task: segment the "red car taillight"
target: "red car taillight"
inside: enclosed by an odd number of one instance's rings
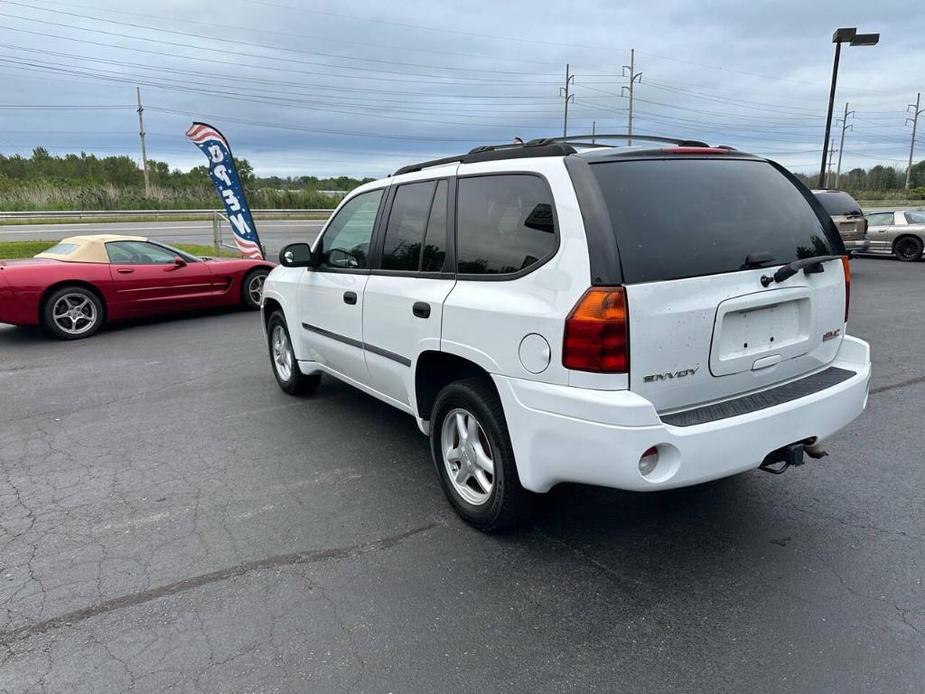
[[[566,321],[563,348],[563,364],[566,368],[586,371],[608,373],[627,373],[629,366],[628,339],[628,312],[624,287],[596,287],[588,290],[573,309]]]
[[[850,267],[850,262],[848,256],[842,256],[842,261],[845,285],[845,300],[844,321],[847,322],[848,318],[850,299],[851,272]]]

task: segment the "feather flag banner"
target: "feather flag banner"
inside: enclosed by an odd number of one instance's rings
[[[208,158],[210,177],[223,202],[233,235],[235,245],[242,255],[249,258],[265,259],[265,253],[259,238],[227,140],[216,128],[201,122],[194,122],[186,132],[187,138],[197,146]]]

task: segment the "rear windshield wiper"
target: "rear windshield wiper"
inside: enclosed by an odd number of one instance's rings
[[[767,287],[773,282],[781,283],[796,274],[801,270],[808,272],[822,272],[821,264],[828,261],[841,259],[841,256],[833,255],[825,255],[806,258],[796,260],[778,269],[772,276],[764,275],[760,279],[762,286]]]

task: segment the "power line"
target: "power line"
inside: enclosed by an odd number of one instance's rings
[[[372,71],[384,74],[408,77],[408,72],[365,66],[343,65],[275,56],[269,56],[211,47],[200,47],[174,41],[140,36],[129,36],[105,30],[71,25],[48,20],[0,12],[0,16],[8,17],[25,21],[115,37],[215,53],[220,53],[252,58],[277,60],[304,65],[362,72]],[[283,51],[304,55],[405,66],[410,66],[434,70],[462,71],[467,73],[484,72],[520,76],[523,72],[473,70],[460,67],[444,67],[402,63],[377,59],[370,59],[315,52],[272,46],[237,40],[236,44],[273,51]],[[98,18],[55,10],[44,10],[52,12],[146,30],[152,30],[194,38],[206,41],[217,41],[212,37],[196,33],[165,29],[158,29],[133,23]],[[484,81],[485,77],[458,77],[457,79],[475,83]],[[11,0],[0,0],[5,4],[23,5]],[[441,75],[421,75],[422,77],[445,78]],[[420,80],[400,80],[395,77],[394,81],[421,82]],[[551,84],[547,81],[532,82],[539,84]],[[354,76],[354,78],[372,78]],[[545,73],[534,73],[538,76]],[[34,9],[41,9],[26,5]]]
[[[19,28],[5,27],[6,30],[40,37],[46,39],[62,40],[143,54],[164,56],[169,58],[234,66],[240,68],[240,61],[192,56],[178,56],[174,53],[120,45]],[[255,67],[270,69],[276,72],[289,72],[294,74],[309,75],[315,78],[326,77],[333,79],[365,79],[375,81],[402,82],[393,78],[347,75],[321,75],[315,70],[302,70],[278,65],[266,66],[260,65]],[[320,89],[335,89],[341,91],[357,91],[397,95],[418,96],[421,92],[413,92],[327,85],[313,85]],[[457,86],[458,83],[413,81],[409,84],[437,84],[443,86]],[[535,98],[527,97],[480,95],[479,98]],[[261,56],[265,60],[274,60],[273,56]],[[461,95],[445,94],[441,96],[455,97]],[[35,51],[40,51],[45,49],[25,49]],[[475,86],[466,82],[464,86]],[[233,55],[233,52],[222,51]]]
[[[256,82],[262,85],[279,85],[287,88],[291,91],[303,92],[307,91],[313,99],[313,103],[332,103],[329,99],[318,101],[317,90],[325,87],[303,83],[275,80],[262,77],[252,77],[187,70],[180,70],[167,67],[155,67],[133,62],[98,58],[84,55],[4,44],[0,44],[0,48],[8,48],[48,56],[54,56],[132,68],[154,72],[165,72],[185,76],[196,75],[220,81],[228,80]],[[335,96],[334,98],[347,103],[351,100],[369,103],[379,109],[383,103],[408,104],[408,99],[388,99],[378,96],[374,99]],[[525,104],[515,102],[508,104],[504,102],[483,103],[492,106],[491,113],[497,113],[498,106],[513,105],[523,106]],[[460,108],[460,104],[445,104],[454,114]],[[555,97],[531,97],[536,101],[544,99],[552,103]],[[446,103],[446,97],[435,97],[441,99],[438,105]],[[275,90],[270,90],[271,95],[276,94]],[[268,90],[256,90],[262,92]]]
[[[293,37],[302,42],[309,41],[317,41],[333,43],[340,45],[357,45],[365,48],[372,47],[384,48],[390,51],[408,51],[434,53],[462,57],[471,60],[474,55],[470,52],[456,52],[430,46],[426,48],[417,48],[407,45],[399,45],[365,41],[352,41],[339,36],[335,38],[303,33],[287,32],[250,26],[244,27],[236,25],[222,24],[211,21],[196,20],[195,15],[191,17],[184,17],[184,22],[192,25],[207,26],[210,30],[219,29],[225,29],[236,32],[243,31],[261,33],[272,35]],[[121,15],[141,17],[171,22],[176,22],[176,17],[172,17],[136,12],[120,9],[107,8],[106,11]],[[91,9],[99,9],[94,7],[78,3],[68,3],[52,0],[50,4],[72,8]],[[551,66],[552,62],[518,58],[507,58],[507,62],[520,62]]]
[[[0,63],[10,64],[22,69],[65,74],[92,79],[132,84],[139,84],[156,88],[187,93],[206,94],[219,98],[260,104],[275,103],[301,109],[367,117],[382,118],[411,122],[434,123],[444,125],[458,125],[471,127],[502,128],[533,128],[537,129],[545,127],[537,124],[511,123],[486,123],[483,118],[473,122],[451,121],[392,115],[380,112],[367,112],[319,106],[317,102],[304,100],[262,96],[255,98],[245,92],[215,89],[210,85],[192,82],[182,84],[152,81],[149,77],[133,75],[86,71],[65,68],[51,64],[43,64],[0,57]]]
[[[549,73],[526,73],[522,71],[511,71],[491,69],[474,69],[468,66],[451,66],[416,63],[329,53],[314,51],[236,40],[235,44],[275,51],[285,51],[301,55],[316,56],[406,67],[415,67],[436,70],[456,71],[469,73],[473,72],[521,76],[526,74],[545,76]],[[52,9],[12,0],[0,0],[2,4],[12,5],[55,14],[150,31],[156,31],[210,41],[218,41],[212,36],[117,20],[109,18]],[[33,21],[44,21],[33,18],[17,18]]]

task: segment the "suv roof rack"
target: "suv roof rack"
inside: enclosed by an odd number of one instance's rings
[[[576,152],[575,148],[566,143],[541,140],[534,140],[524,144],[485,145],[476,147],[463,154],[445,157],[404,166],[395,171],[393,176],[422,170],[430,167],[453,163],[468,163],[497,160],[535,157],[558,156],[565,156]]]
[[[526,145],[540,146],[555,143],[572,143],[580,146],[595,147],[610,147],[614,145],[596,142],[597,140],[604,139],[637,140],[647,142],[661,142],[689,147],[710,147],[708,143],[696,140],[674,138],[658,136],[622,133],[616,134],[595,134],[589,134],[535,139],[526,143]]]
[[[454,163],[468,163],[497,160],[549,156],[564,156],[576,153],[575,146],[584,147],[612,147],[612,144],[598,143],[597,140],[605,139],[636,140],[646,142],[659,142],[689,147],[710,147],[707,143],[697,140],[673,138],[648,135],[640,135],[624,133],[618,134],[594,134],[534,139],[522,144],[507,144],[478,146],[463,154],[440,158],[404,166],[393,172],[393,176],[419,171],[431,167]]]

